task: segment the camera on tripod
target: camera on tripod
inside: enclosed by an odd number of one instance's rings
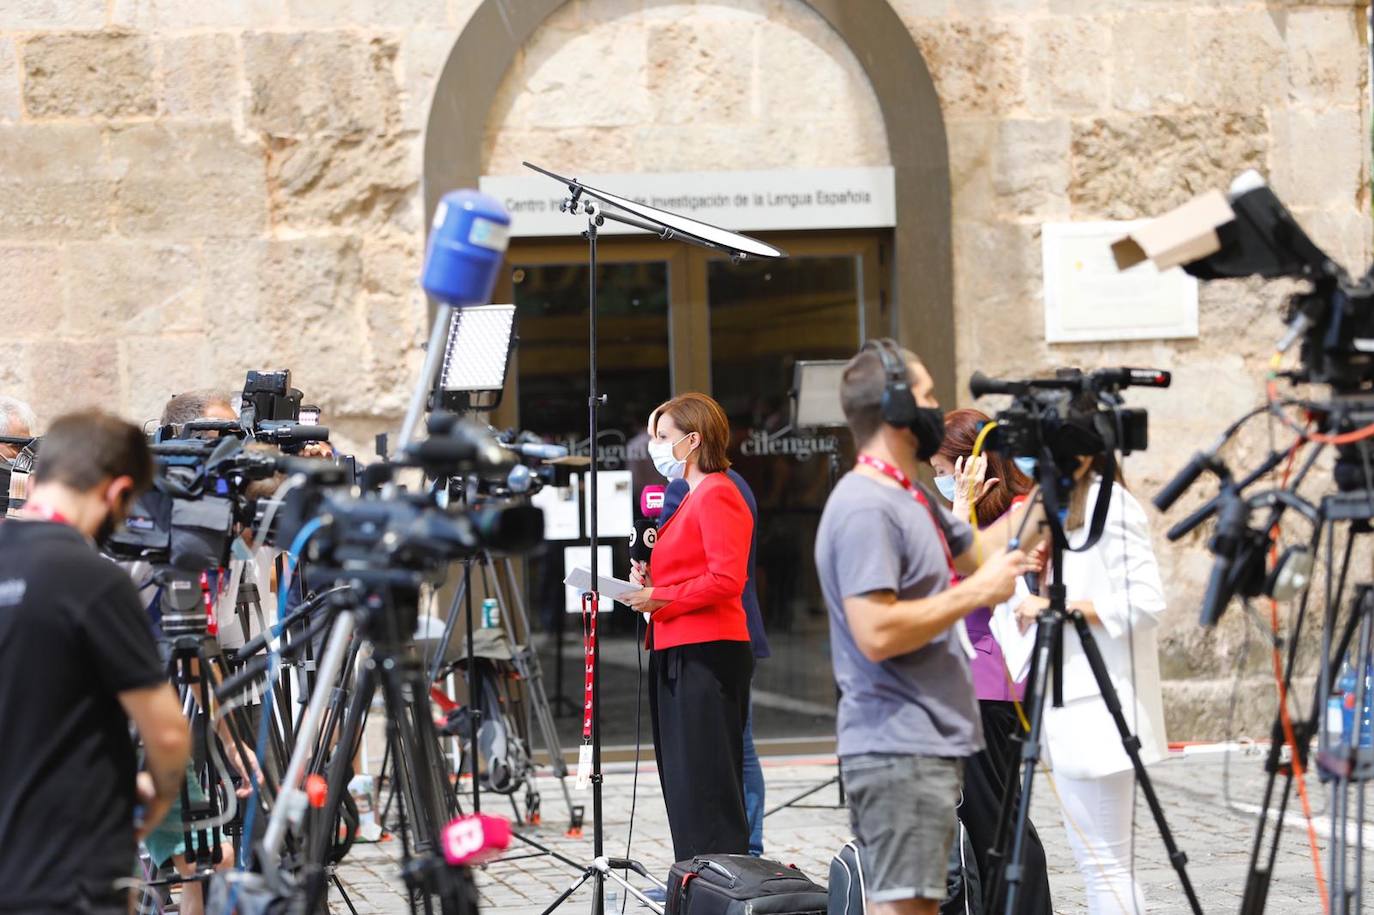
[[[312,517],[326,519],[313,539],[310,556],[318,566],[340,569],[366,565],[399,568],[422,572],[437,571],[451,561],[485,550],[516,554],[536,547],[543,538],[543,511],[525,504],[500,502],[449,508],[446,487],[415,494],[397,492],[389,497],[354,494],[336,465],[305,461],[293,462],[293,470],[307,474],[310,484],[287,496],[277,542],[292,543]],[[433,480],[489,480],[507,475],[515,463],[511,455],[483,428],[447,412],[430,416],[428,438],[407,446],[392,467],[379,467],[377,473],[389,473],[396,467],[420,467]]]
[[[231,436],[215,440],[182,439],[152,443],[155,468],[154,485],[133,504],[124,526],[106,541],[105,551],[114,558],[167,566],[186,572],[199,572],[227,565],[236,523],[251,524],[255,517],[246,490],[251,482],[269,478],[284,469],[285,459],[246,449],[244,441]]]
[[[1076,368],[1059,369],[1053,378],[1021,380],[998,380],[977,371],[970,380],[970,391],[976,398],[988,395],[1011,395],[1014,402],[994,416],[996,425],[986,440],[986,448],[1008,455],[1035,458],[1040,464],[1042,482],[1048,478],[1051,471],[1061,499],[1066,495],[1076,458],[1145,450],[1148,445],[1148,417],[1145,409],[1125,407],[1119,391],[1131,386],[1163,388],[1171,384],[1171,373],[1157,369],[1116,367],[1086,372]]]

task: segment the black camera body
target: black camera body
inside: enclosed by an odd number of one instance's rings
[[[1148,449],[1148,415],[1144,409],[1123,407],[1119,391],[1125,387],[1138,386],[1162,388],[1171,385],[1171,374],[1163,370],[1119,367],[1086,372],[1075,368],[1059,369],[1053,378],[1010,381],[990,378],[980,372],[971,377],[970,390],[976,398],[996,393],[1013,396],[1012,404],[995,415],[996,427],[989,435],[986,448],[1010,455],[1042,459],[1048,454],[1060,468],[1080,457],[1092,457],[1109,450],[1127,454]]]
[[[328,442],[330,430],[318,424],[320,409],[312,405],[303,405],[303,392],[291,386],[291,373],[289,369],[265,372],[248,371],[241,397],[240,420],[242,425],[256,440],[275,445],[288,454],[296,454],[309,442]]]
[[[244,450],[244,442],[231,436],[215,440],[183,439],[156,441],[151,446],[155,464],[154,486],[135,501],[123,527],[107,540],[103,550],[114,559],[149,562],[191,573],[227,566],[236,524],[251,524],[254,518],[252,501],[244,494],[249,483],[270,477],[282,470],[283,458]]]

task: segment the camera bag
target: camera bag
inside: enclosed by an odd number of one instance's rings
[[[822,915],[827,911],[828,897],[825,889],[808,878],[794,866],[746,855],[710,854],[675,863],[670,870],[666,903],[666,915],[812,915]]]
[[[864,915],[866,905],[864,876],[856,842],[852,840],[843,845],[831,860],[829,872],[828,915]]]

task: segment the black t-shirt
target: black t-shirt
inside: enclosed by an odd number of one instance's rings
[[[116,695],[122,691],[153,686],[165,680],[147,618],[131,580],[117,565],[101,557],[76,529],[56,522],[0,520],[0,755],[0,911],[74,908],[77,899],[109,901],[112,882],[132,874],[137,857],[133,829],[136,763],[128,720]]]

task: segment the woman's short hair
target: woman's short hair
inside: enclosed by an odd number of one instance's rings
[[[979,526],[988,525],[1007,511],[1015,497],[1030,492],[1034,482],[1022,473],[1013,460],[998,452],[988,451],[985,447],[982,452],[988,459],[987,479],[996,478],[999,482],[977,505],[976,510]],[[970,456],[982,426],[991,418],[977,409],[960,409],[948,412],[945,417],[945,436],[938,453],[952,462],[957,458]]]
[[[651,434],[656,434],[658,421],[664,415],[670,416],[677,427],[685,433],[694,432],[700,436],[701,444],[698,450],[698,466],[705,473],[726,471],[731,465],[727,453],[730,437],[729,421],[726,414],[718,402],[705,394],[690,392],[673,398],[657,407],[650,415],[648,427]]]

